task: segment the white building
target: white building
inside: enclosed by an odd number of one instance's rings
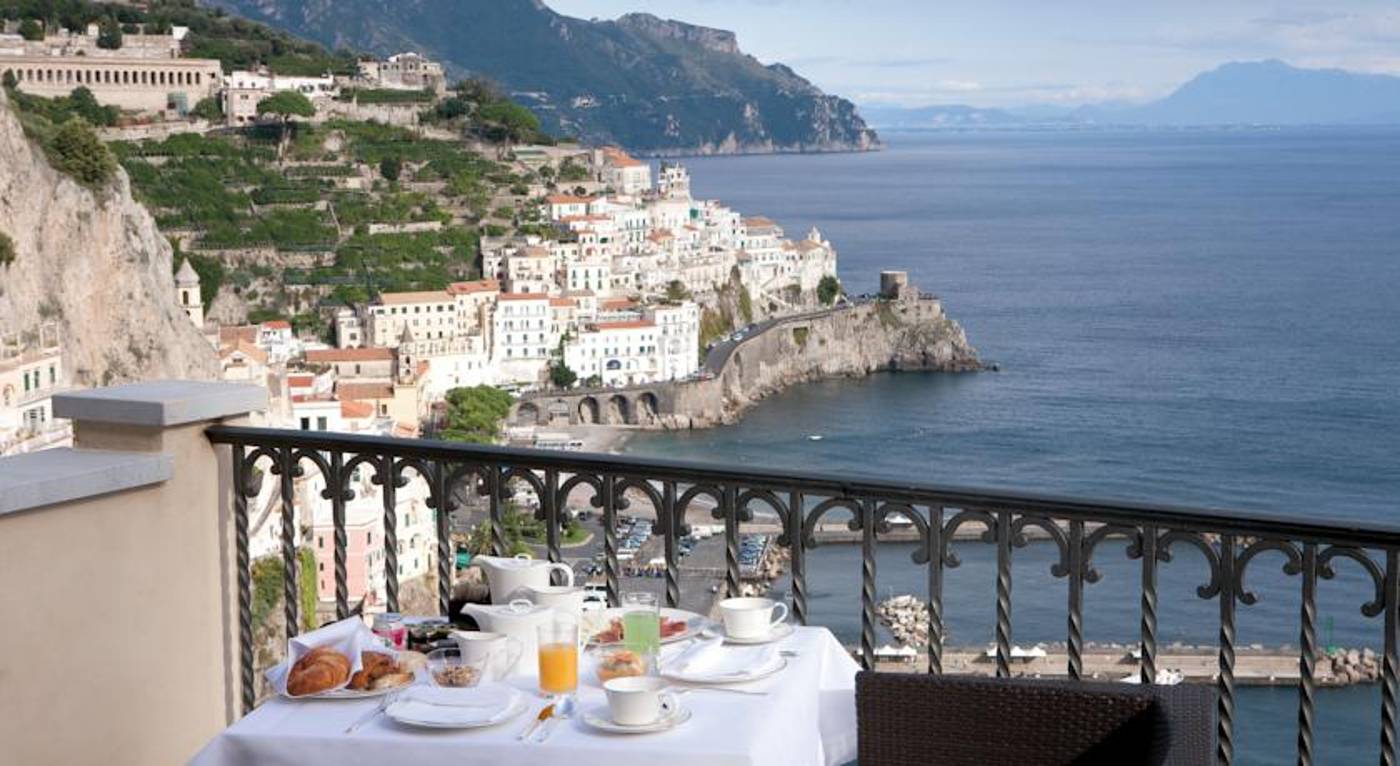
[[[583,328],[565,344],[564,363],[583,380],[597,378],[604,386],[622,386],[662,380],[660,354],[660,332],[655,323],[649,320],[599,322]]]
[[[0,338],[0,456],[65,445],[71,443],[71,428],[66,420],[54,421],[51,397],[67,388],[67,379],[62,363],[62,350],[56,327],[43,327],[40,332],[39,342],[29,347],[22,345],[17,337]]]
[[[675,304],[662,304],[651,307],[644,313],[658,330],[658,345],[659,380],[674,380],[687,378],[699,370],[699,330],[700,314],[699,307],[694,302],[686,301]]]
[[[527,294],[503,293],[499,296],[493,320],[493,346],[492,360],[497,365],[502,382],[532,383],[541,378],[551,354],[558,345],[558,336],[554,331],[549,295],[543,294]]]
[[[630,196],[638,196],[650,190],[651,186],[650,164],[635,159],[616,147],[600,149],[602,170],[600,180],[619,194]]]

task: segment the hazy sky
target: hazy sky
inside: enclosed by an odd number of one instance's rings
[[[634,10],[737,31],[741,48],[766,62],[782,61],[827,90],[863,103],[1010,105],[1042,103],[1069,104],[1107,100],[1144,100],[1159,97],[1194,75],[1226,61],[1279,58],[1297,66],[1324,66],[1400,75],[1400,4],[1393,0],[1333,0],[1326,2],[1239,0],[1060,0],[563,0],[545,0],[554,9],[572,16],[611,18]]]

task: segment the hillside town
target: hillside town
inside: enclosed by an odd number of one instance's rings
[[[492,385],[517,395],[558,387],[613,388],[702,377],[705,346],[718,338],[701,330],[707,314],[735,289],[770,318],[815,306],[819,284],[836,273],[836,251],[816,229],[792,241],[775,222],[692,196],[689,172],[681,163],[650,164],[615,147],[513,145],[500,163],[524,176],[555,178],[559,183],[533,184],[506,200],[526,227],[485,227],[462,271],[476,278],[449,281],[443,289],[388,290],[370,282],[364,300],[336,300],[324,288],[310,311],[322,317],[329,332],[299,331],[288,319],[220,322],[189,256],[180,257],[170,285],[174,301],[215,350],[221,379],[266,386],[271,405],[258,424],[307,430],[407,437],[432,434],[441,427],[444,402],[453,389]],[[108,47],[97,24],[83,32],[51,31],[41,40],[27,40],[11,22],[0,36],[0,75],[18,92],[58,99],[85,87],[100,104],[120,109],[124,119],[108,138],[140,141],[187,133],[215,136],[267,123],[257,105],[277,92],[298,92],[317,107],[312,123],[359,120],[417,129],[423,108],[448,92],[442,66],[410,51],[383,60],[361,59],[354,75],[286,76],[265,70],[223,72],[218,61],[182,57],[185,28],[125,34],[118,50]],[[72,387],[62,364],[63,338],[48,327],[42,333],[0,338],[0,455],[70,444],[72,431],[52,415],[51,396]],[[366,471],[351,480],[355,498],[345,506],[350,565],[349,597],[371,611],[384,608],[383,502]],[[399,582],[409,583],[433,572],[438,550],[425,482],[416,479],[397,491]],[[293,523],[302,545],[317,556],[319,598],[333,600],[332,519],[322,476],[314,473],[296,479]],[[284,520],[279,482],[263,481],[251,500],[250,549],[254,559],[278,553]],[[480,224],[464,212],[467,224],[453,218],[369,221],[352,236],[405,237],[442,233],[446,226]],[[376,167],[360,161],[333,179],[333,186],[361,193],[385,183]],[[235,267],[240,249],[200,249],[199,233],[162,225],[170,239]],[[565,449],[578,443],[527,427],[508,429],[513,443]],[[408,99],[378,97],[360,104],[363,93],[409,93]],[[336,216],[335,203],[312,202],[315,212]],[[223,119],[208,120],[211,99]]]

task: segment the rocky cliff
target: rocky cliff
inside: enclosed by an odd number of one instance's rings
[[[173,288],[172,249],[146,210],[131,198],[127,176],[122,171],[109,187],[93,192],[50,167],[42,151],[27,138],[4,93],[0,91],[0,230],[14,242],[15,260],[0,267],[0,331],[31,337],[45,324],[56,324],[61,332],[65,367],[74,386],[93,386],[160,377],[213,378],[218,368],[213,350],[176,305]]]
[[[676,387],[671,413],[658,415],[655,425],[664,428],[693,428],[735,422],[746,409],[766,397],[797,384],[826,378],[862,376],[881,371],[927,371],[958,372],[982,370],[982,363],[958,322],[948,317],[937,299],[912,297],[866,303],[810,317],[784,320],[737,346],[715,378]]]

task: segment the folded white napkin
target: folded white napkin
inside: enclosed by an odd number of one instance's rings
[[[416,686],[406,690],[385,711],[391,718],[443,725],[468,725],[492,722],[507,712],[515,703],[520,693],[503,686],[493,684],[474,688],[454,689]]]
[[[741,678],[759,674],[770,669],[779,656],[776,645],[744,646],[726,646],[722,637],[700,641],[688,647],[665,663],[666,670],[672,674],[696,677],[734,677]]]
[[[291,668],[296,661],[313,649],[320,647],[329,647],[347,656],[352,662],[352,674],[363,668],[360,657],[362,651],[377,651],[396,654],[386,646],[359,617],[349,617],[316,630],[304,633],[288,641],[287,660],[265,672],[267,679],[278,693],[287,696],[286,683]]]

